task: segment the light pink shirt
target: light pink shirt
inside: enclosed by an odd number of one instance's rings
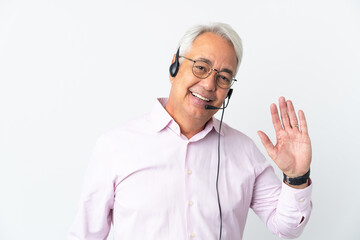
[[[68,236],[68,240],[81,239],[94,240],[107,238],[112,223],[114,240],[180,240],[189,239],[214,240],[218,239],[220,222],[216,191],[217,151],[219,121],[213,117],[207,124],[204,130],[189,139],[181,134],[179,126],[164,109],[166,99],[159,99],[151,113],[122,125],[103,135],[96,144],[90,164],[86,172],[79,210],[73,225]],[[222,240],[238,240],[242,238],[249,207],[265,222],[269,230],[280,236],[289,238],[299,236],[311,215],[311,193],[312,185],[302,190],[296,190],[280,182],[268,162],[249,138],[240,132],[223,123],[221,131],[221,161],[219,181],[219,191],[223,217]]]

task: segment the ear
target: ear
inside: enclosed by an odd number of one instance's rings
[[[172,60],[172,62],[170,63],[174,63],[176,56],[176,54],[174,54]]]

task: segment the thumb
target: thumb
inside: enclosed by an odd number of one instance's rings
[[[269,156],[273,159],[274,159],[275,153],[275,148],[273,144],[269,138],[264,132],[260,131],[257,132],[257,133],[261,140]]]

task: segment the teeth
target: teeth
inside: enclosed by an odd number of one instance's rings
[[[210,100],[196,93],[191,93],[196,97],[197,97],[202,100],[209,102]]]

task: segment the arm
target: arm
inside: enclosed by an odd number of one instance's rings
[[[300,235],[309,218],[312,209],[311,196],[312,188],[310,179],[304,184],[295,186],[284,183],[276,183],[275,176],[271,167],[263,167],[257,176],[254,188],[252,206],[253,209],[267,225],[271,231],[282,237],[292,238]],[[292,102],[281,97],[279,100],[279,104],[282,122],[281,123],[276,105],[272,104],[270,108],[277,141],[275,145],[273,145],[267,135],[260,131],[258,133],[269,155],[280,169],[288,176],[292,178],[298,177],[303,175],[310,169],[311,155],[311,146],[310,139],[308,135],[306,120],[303,112],[299,110],[300,129],[298,126],[298,122]],[[259,153],[255,153],[255,157],[259,158]]]
[[[311,197],[312,186],[310,181],[310,186],[304,189],[295,189],[281,182],[275,174],[273,169],[266,161],[259,151],[255,148],[255,157],[263,159],[261,165],[257,170],[257,174],[253,191],[251,206],[253,210],[266,225],[271,232],[283,238],[296,238],[302,233],[310,217],[312,208]]]
[[[114,189],[111,178],[111,166],[109,154],[110,150],[110,144],[107,143],[104,138],[100,138],[94,148],[91,160],[84,177],[84,182],[78,210],[75,220],[68,234],[68,240],[102,240],[106,239],[109,233],[112,219],[112,211],[114,200]]]

